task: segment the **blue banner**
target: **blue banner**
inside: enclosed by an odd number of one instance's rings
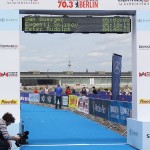
[[[100,117],[106,119],[108,119],[108,110],[110,103],[109,105],[110,102],[106,100],[94,99],[90,98],[89,101],[89,114]]]
[[[112,61],[112,100],[118,100],[119,93],[120,89],[120,78],[121,74],[122,62],[122,56],[117,54],[113,54]]]
[[[110,120],[112,122],[124,125],[127,125],[127,118],[131,118],[132,116],[132,103],[127,102],[111,101],[110,102],[109,110],[108,117],[109,115],[108,120]]]
[[[110,120],[112,122],[117,123],[121,122],[119,121],[120,117],[118,105],[117,106],[118,102],[116,101],[110,101],[109,110],[109,112],[108,117],[109,115],[108,120]]]
[[[127,102],[118,102],[118,106],[119,110],[120,114],[119,112],[120,116],[119,123],[123,125],[127,125],[127,118],[132,118],[132,104]]]
[[[23,103],[29,103],[29,93],[27,93],[21,92],[20,95],[20,102]]]

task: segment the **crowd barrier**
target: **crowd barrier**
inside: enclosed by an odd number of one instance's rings
[[[86,114],[89,114],[94,116],[99,117],[112,122],[123,125],[127,126],[127,118],[131,118],[132,116],[132,103],[130,102],[124,101],[108,100],[110,99],[93,98],[84,96],[70,95],[63,95],[62,98],[62,105],[68,107],[75,109]],[[55,105],[56,101],[56,98],[54,94],[43,94],[25,93],[21,93],[20,96],[20,101],[23,103],[36,102],[50,104]]]
[[[29,93],[25,92],[21,92],[20,95],[20,102],[23,103],[29,103]]]

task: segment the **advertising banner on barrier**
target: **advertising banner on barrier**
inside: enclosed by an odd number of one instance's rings
[[[72,108],[77,108],[77,104],[78,96],[74,95],[68,95],[68,106]]]
[[[89,98],[84,96],[80,97],[78,97],[77,110],[81,112],[84,112],[85,114],[89,114]]]
[[[120,116],[119,115],[119,109],[117,104],[119,103],[116,101],[110,101],[109,112],[108,117],[109,115],[108,120],[109,120],[115,123],[119,123]]]
[[[54,104],[54,95],[42,94],[40,94],[40,103],[43,103]]]
[[[34,102],[40,102],[40,94],[30,93],[29,94],[29,101]]]
[[[62,96],[62,105],[64,106],[68,106],[68,96]]]
[[[23,103],[29,103],[29,93],[20,93],[20,102]]]
[[[127,118],[132,118],[132,104],[127,102],[119,102],[118,100],[117,104],[119,109],[119,122],[117,122],[123,125],[127,125]]]
[[[117,100],[119,99],[118,95],[119,97],[120,89],[120,78],[121,74],[122,62],[122,56],[117,54],[113,54],[112,59],[112,100]]]
[[[89,114],[100,117],[106,119],[108,119],[108,112],[109,104],[110,102],[106,100],[95,99],[91,99],[90,97],[89,102]]]
[[[108,116],[109,116],[108,120],[113,121],[111,122],[118,123],[123,125],[127,125],[127,118],[133,117],[132,116],[132,103],[127,102],[111,101],[110,100],[109,112]]]

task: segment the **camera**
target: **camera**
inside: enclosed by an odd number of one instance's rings
[[[29,131],[26,131],[21,134],[18,134],[20,138],[20,140],[16,141],[15,144],[18,148],[19,147],[22,145],[27,144],[29,143],[25,140],[28,139]]]

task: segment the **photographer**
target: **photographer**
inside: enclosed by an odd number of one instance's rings
[[[20,140],[20,137],[16,136],[13,136],[9,135],[8,131],[7,130],[7,126],[10,125],[10,124],[15,122],[15,119],[12,114],[7,112],[7,114],[6,112],[0,120],[0,150],[11,150],[12,144],[10,140],[12,140],[16,141]]]

